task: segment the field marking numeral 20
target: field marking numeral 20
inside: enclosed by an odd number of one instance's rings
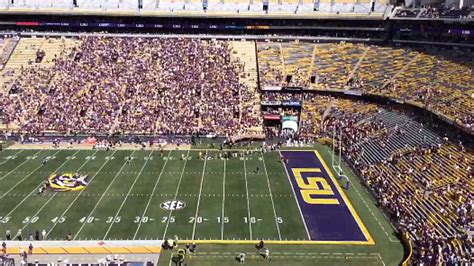
[[[196,217],[191,216],[193,217],[189,217],[189,221],[187,222],[191,223],[195,223],[193,222],[199,223],[203,223],[201,222],[209,220],[200,216]]]

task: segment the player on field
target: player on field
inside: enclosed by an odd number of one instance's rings
[[[11,240],[11,232],[9,228],[7,228],[6,233],[6,240]]]
[[[246,254],[244,252],[240,252],[238,256],[236,258],[237,262],[238,260],[240,264],[244,264],[245,262]]]
[[[129,164],[131,163],[131,156],[127,156],[126,160],[128,165]]]
[[[265,248],[263,252],[262,253],[263,258],[266,260],[270,259],[269,258],[270,253],[269,249]]]
[[[18,229],[17,236],[17,240],[22,241],[22,229]]]
[[[259,174],[260,168],[261,167],[257,166],[256,167],[255,173],[258,174]]]
[[[47,157],[45,157],[42,162],[42,165],[45,165],[48,160],[47,161]]]

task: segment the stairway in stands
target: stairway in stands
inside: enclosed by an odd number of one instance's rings
[[[363,164],[367,165],[382,161],[392,155],[402,150],[407,147],[413,147],[419,145],[433,145],[441,142],[440,138],[430,130],[425,128],[419,123],[403,114],[384,109],[371,118],[383,122],[387,129],[389,136],[388,141],[382,142],[386,145],[382,145],[380,139],[376,138],[360,142],[354,145],[361,147],[364,151],[361,159]],[[404,131],[404,134],[394,134],[396,128]]]
[[[240,120],[244,118],[243,116],[250,116],[260,120],[261,115],[260,102],[260,93],[257,86],[258,81],[257,70],[257,60],[256,56],[255,43],[251,41],[232,41],[230,45],[231,50],[232,48],[231,57],[236,60],[237,59],[244,64],[243,73],[240,73],[240,77],[241,83],[247,85],[247,91],[240,91],[240,109],[241,111]],[[254,133],[262,133],[262,126],[257,126],[243,129]]]

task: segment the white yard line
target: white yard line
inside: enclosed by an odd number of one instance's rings
[[[64,217],[65,215],[70,209],[74,204],[86,190],[83,190],[79,192],[74,199],[69,205],[65,211],[61,214],[53,225],[48,231],[46,237],[46,239],[49,235],[57,225],[60,220],[60,218]],[[89,185],[91,184],[94,179],[101,171],[106,164],[112,160],[105,160],[101,167],[99,168],[91,178],[89,181]],[[116,152],[116,150],[114,150],[112,154],[109,156],[113,156]]]
[[[7,217],[11,215],[18,207],[22,205],[22,203],[26,201],[33,193],[37,192],[38,188],[41,186],[42,182],[32,190],[27,196],[23,198],[23,200],[14,207],[8,214],[4,215],[4,217]],[[27,177],[34,173],[38,168],[43,167],[43,165],[40,165],[40,166],[31,172],[21,181],[15,184],[14,188],[15,187],[20,183]],[[69,160],[65,160],[61,165],[52,172],[55,172],[61,168]],[[10,189],[8,192],[3,195],[0,199],[2,198],[9,193]],[[79,150],[75,152],[74,155],[78,153],[79,151]],[[59,150],[54,154],[55,156],[58,152],[59,154]]]
[[[190,151],[191,150],[188,150],[181,174],[179,179],[178,183],[173,200],[176,201],[181,183],[185,170],[187,164]],[[165,239],[166,235],[169,225],[170,218],[172,214],[173,210],[170,210],[167,220],[165,228],[162,239]]]
[[[102,194],[102,195],[98,201],[96,203],[93,209],[88,215],[85,219],[85,221],[87,221],[98,207],[102,200],[105,196],[107,192],[121,173],[123,169],[127,164],[127,160],[126,159],[124,163],[121,167],[115,176],[106,189]],[[73,240],[76,240],[76,238],[80,233],[86,224],[86,222],[83,222],[78,232],[76,232]],[[129,156],[129,157],[133,155],[134,154],[136,150],[134,150]]]
[[[303,215],[301,208],[299,204],[297,196],[293,187],[293,185],[290,179],[290,176],[286,167],[286,166],[282,160],[282,165],[285,170],[289,183],[295,199],[295,201],[298,207],[301,217],[302,220],[307,234],[308,240],[312,240],[311,239],[308,228],[307,227],[306,222]],[[279,155],[281,159],[281,153],[279,150]]]
[[[13,169],[1,177],[0,180],[6,179],[4,178],[13,172],[27,162],[29,162],[31,161],[25,158],[25,160],[21,163],[19,164]],[[35,156],[41,152],[41,150],[37,152],[32,156]],[[7,159],[5,162],[8,161]]]
[[[153,153],[153,149],[148,155],[148,160],[145,161],[134,181],[130,187],[125,197],[116,213],[107,230],[103,238],[101,239],[107,239],[107,237],[116,219],[120,213],[130,194],[134,187],[136,183],[139,179],[144,169],[148,163],[148,162],[152,160],[150,158]]]
[[[245,154],[244,156],[244,174],[246,189],[246,196],[248,215],[248,219],[247,221],[249,225],[249,232],[250,240],[254,239],[253,238],[252,228],[251,224],[251,218],[250,205],[248,188],[247,175],[246,164],[246,160],[247,158]]]
[[[202,191],[205,172],[207,161],[207,151],[206,151],[204,160],[204,164],[203,166],[201,179],[198,199],[196,210],[194,218],[194,223],[193,225],[192,238],[190,239],[194,240],[195,236],[196,229],[197,223],[197,219],[200,206],[201,195]]]
[[[224,226],[225,208],[225,192],[226,172],[226,163],[227,159],[225,157],[224,159],[224,166],[223,179],[223,183],[222,190],[223,188],[222,201],[222,209],[221,226],[221,240],[224,240]]]
[[[377,253],[377,255],[380,259],[382,261],[382,265],[385,266],[386,265],[380,254],[381,253]]]
[[[12,155],[10,156],[15,156],[15,157],[20,153],[24,151],[25,150],[20,150],[16,152],[16,153]],[[8,159],[6,159],[0,163],[0,166],[4,164],[9,161],[11,160]]]
[[[262,153],[261,152],[262,158],[262,160],[266,176],[267,183],[270,195],[270,197],[273,209],[275,224],[278,232],[279,240],[282,240],[281,235],[280,228],[277,219],[277,215],[273,198],[273,195],[271,187],[269,180],[269,177],[265,162],[264,154]]]
[[[0,195],[0,199],[2,199],[10,192],[14,189],[21,183],[31,175],[37,171],[40,167],[41,168],[45,166],[42,164],[41,164],[36,168],[34,169],[30,172],[13,186],[6,192],[1,196]],[[61,151],[59,150],[58,150],[51,156],[54,156]],[[58,169],[66,162],[68,161],[66,159],[65,162],[58,167]],[[33,190],[34,191],[37,189]]]
[[[151,203],[152,199],[154,195],[159,182],[160,181],[165,168],[169,160],[166,160],[158,177],[155,183],[153,188],[152,193],[151,193],[147,203],[140,220],[137,228],[134,235],[133,240],[135,240],[141,226],[143,219],[144,215],[145,216],[148,209]],[[170,150],[167,156],[169,159],[170,153],[171,155],[171,150]]]
[[[59,193],[55,193],[42,205],[40,209],[39,208],[35,214],[31,216],[32,218],[38,216],[41,212],[54,198]],[[77,172],[81,170],[87,163],[91,161],[92,160],[85,160],[85,162],[75,171]],[[30,223],[32,219],[31,219],[22,227],[22,231],[26,230],[25,229]],[[91,156],[95,155],[98,151],[97,149],[90,157]],[[18,235],[17,235],[13,238],[15,239]]]

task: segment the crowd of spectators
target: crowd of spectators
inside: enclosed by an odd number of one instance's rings
[[[103,37],[86,37],[68,55],[57,59],[53,67],[33,67],[25,69],[10,91],[10,95],[3,100],[2,125],[18,124],[22,130],[31,133],[51,130],[59,132],[78,132],[168,134],[189,134],[196,132],[224,135],[240,132],[246,128],[258,125],[259,120],[250,116],[242,115],[240,95],[246,95],[247,86],[240,81],[242,65],[237,59],[231,57],[231,51],[227,41],[203,41],[196,39],[115,38]]]
[[[472,18],[472,15],[473,9],[467,8],[460,9],[455,7],[449,8],[439,8],[428,6],[421,10],[420,18],[446,18],[459,19]]]
[[[374,116],[380,109],[364,109],[365,103],[339,99],[328,96],[309,96],[305,98],[302,118],[316,119],[313,121],[302,120],[302,137],[312,136],[332,138],[333,132],[342,132],[342,148],[346,158],[370,188],[379,204],[390,213],[395,220],[400,231],[409,233],[415,244],[414,261],[417,265],[432,265],[442,263],[450,265],[458,263],[465,263],[471,260],[469,253],[472,247],[472,239],[468,238],[469,226],[473,223],[472,214],[474,199],[470,188],[474,175],[472,167],[474,156],[463,145],[461,141],[457,142],[449,141],[447,137],[440,143],[424,143],[424,136],[418,143],[414,143],[380,158],[376,163],[362,163],[361,157],[365,156],[360,144],[372,140],[379,142],[382,147],[394,146],[396,141],[409,137],[401,125],[389,126]],[[307,116],[306,110],[319,113],[315,116]],[[312,110],[309,105],[317,106]]]
[[[472,13],[474,9],[468,8],[462,8],[462,9],[455,7],[448,8],[442,7],[425,6],[420,8],[397,8],[394,15],[395,17],[406,18],[422,18],[437,19],[441,18],[458,19],[464,19],[473,17]]]
[[[262,94],[262,101],[267,101],[271,102],[278,101],[290,101],[301,100],[303,94],[299,93],[277,92],[275,92],[267,91]]]

